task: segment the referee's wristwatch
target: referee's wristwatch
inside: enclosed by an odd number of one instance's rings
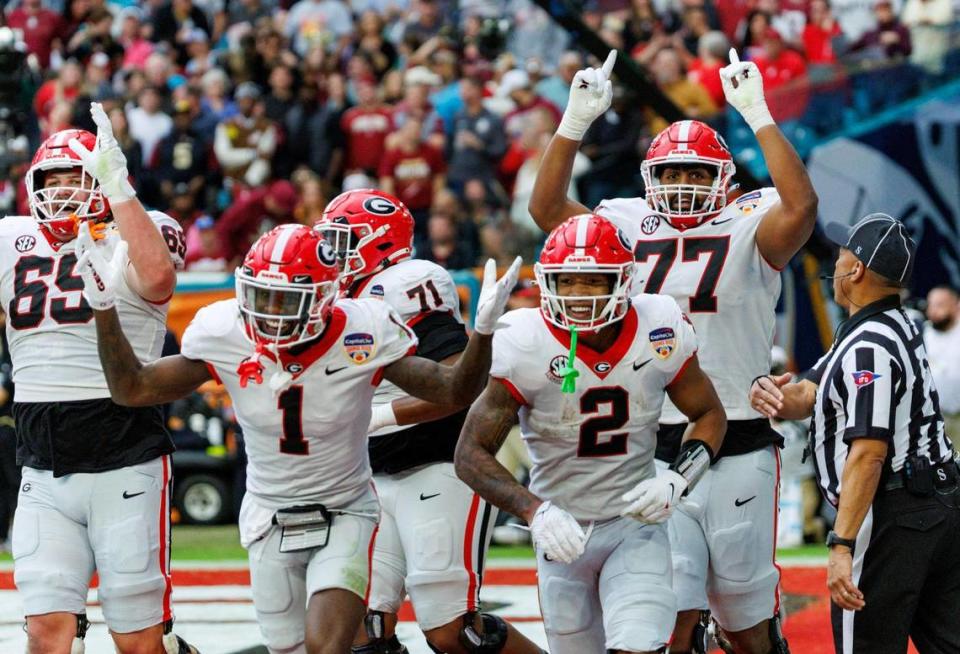
[[[839,536],[836,532],[831,530],[828,534],[826,540],[826,544],[828,548],[832,548],[835,545],[841,545],[849,548],[851,555],[854,553],[856,543],[854,539],[846,539]]]

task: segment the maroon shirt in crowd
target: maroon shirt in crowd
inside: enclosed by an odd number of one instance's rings
[[[445,171],[445,164],[441,152],[426,143],[421,143],[412,153],[399,148],[387,150],[381,161],[378,173],[380,177],[391,177],[394,181],[395,194],[412,210],[429,209],[433,200],[433,181],[435,176]]]
[[[346,171],[358,169],[370,172],[377,171],[385,149],[385,138],[394,129],[391,110],[384,107],[373,109],[355,107],[345,112],[341,120],[341,128],[345,136],[346,146]]]

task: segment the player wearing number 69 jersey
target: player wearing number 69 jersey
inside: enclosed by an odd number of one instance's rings
[[[338,270],[333,247],[314,230],[300,225],[281,225],[257,240],[236,272],[237,297],[201,308],[183,336],[181,353],[144,365],[137,359],[113,309],[116,271],[96,246],[85,249],[77,266],[84,278],[84,294],[95,304],[99,352],[114,400],[128,406],[156,405],[184,396],[211,378],[224,383],[244,432],[247,457],[247,489],[240,515],[241,542],[248,549],[253,600],[261,631],[271,654],[346,653],[365,613],[371,557],[379,514],[367,453],[367,433],[374,391],[383,378],[409,393],[444,405],[465,406],[480,392],[489,363],[493,327],[517,278],[519,259],[497,283],[492,260],[488,264],[479,301],[476,330],[458,362],[450,367],[412,355],[418,339],[387,304],[374,300],[338,300]]]
[[[677,610],[671,583],[670,549],[665,521],[706,471],[721,443],[726,422],[718,397],[697,361],[697,337],[674,300],[664,296],[631,294],[635,268],[631,244],[608,220],[591,214],[569,218],[549,235],[535,270],[542,293],[541,309],[518,309],[505,315],[494,339],[494,357],[486,390],[470,409],[456,452],[456,473],[488,501],[529,521],[536,549],[541,606],[551,653],[562,654],[589,652],[659,652],[668,643]],[[654,463],[658,417],[666,394],[694,424],[669,471],[657,478]],[[533,462],[529,491],[522,486],[493,458],[519,410],[521,432]]]
[[[0,221],[0,302],[5,313],[16,386],[13,411],[17,426],[17,458],[24,470],[13,532],[14,577],[26,614],[29,652],[82,652],[89,582],[95,570],[99,577],[98,598],[118,652],[180,653],[194,651],[172,633],[169,508],[170,455],[174,448],[158,408],[128,408],[113,403],[97,353],[93,310],[82,295],[83,283],[76,269],[79,227],[87,239],[95,232],[101,247],[123,267],[117,290],[118,309],[137,356],[145,362],[159,357],[163,343],[168,303],[176,282],[175,268],[183,265],[184,236],[177,222],[159,212],[145,212],[127,178],[126,163],[102,107],[95,103],[91,110],[99,134],[69,129],[50,136],[39,148],[25,177],[31,216],[11,216]]]

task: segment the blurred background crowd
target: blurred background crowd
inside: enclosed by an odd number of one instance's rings
[[[595,62],[535,3],[523,0],[12,0],[3,9],[0,55],[0,211],[26,214],[22,177],[31,152],[46,135],[69,126],[91,129],[89,102],[104,102],[125,150],[143,202],[181,220],[188,234],[188,270],[229,271],[259,233],[280,222],[313,223],[336,192],[375,185],[404,199],[417,220],[417,255],[455,270],[470,267],[489,255],[505,261],[517,253],[532,256],[543,237],[525,208],[541,156],[566,104],[569,84],[576,70]],[[750,161],[750,133],[725,107],[718,75],[731,45],[759,64],[774,115],[796,143],[818,138],[944,79],[960,65],[951,52],[955,6],[948,0],[768,0],[589,0],[578,5],[584,24],[633,59],[682,111],[723,128],[734,150]],[[590,129],[574,170],[571,192],[590,207],[604,197],[640,194],[639,165],[651,136],[667,124],[620,84],[609,112]]]

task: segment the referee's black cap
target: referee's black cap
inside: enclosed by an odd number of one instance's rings
[[[884,213],[873,213],[864,217],[852,226],[833,221],[825,226],[826,237],[841,247],[849,250],[871,270],[889,280],[902,285],[908,282],[912,272],[915,256],[916,246],[903,223]]]

